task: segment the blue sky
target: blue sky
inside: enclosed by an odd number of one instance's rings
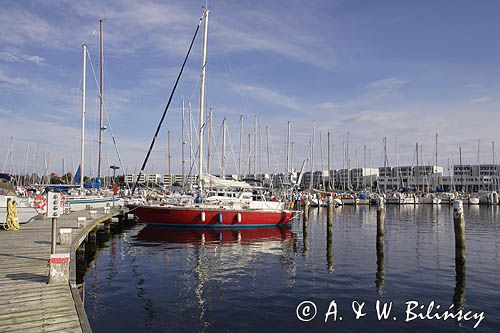
[[[266,125],[271,131],[271,171],[283,171],[286,121],[291,120],[295,168],[307,157],[314,121],[316,125],[315,163],[318,169],[326,165],[326,131],[332,132],[335,169],[343,164],[342,148],[349,132],[351,166],[363,166],[363,145],[371,152],[366,164],[382,165],[383,138],[387,136],[389,164],[396,165],[396,140],[400,164],[415,164],[414,149],[416,141],[423,145],[424,162],[434,160],[434,133],[439,133],[439,164],[458,163],[458,146],[462,147],[464,163],[475,163],[480,139],[480,162],[492,162],[491,142],[499,144],[500,42],[499,3],[494,1],[209,1],[210,17],[207,74],[207,99],[214,112],[214,140],[218,142],[211,171],[218,174],[220,162],[220,131],[222,119],[227,116],[232,148],[228,153],[228,173],[236,169],[239,151],[239,115],[245,116],[245,137],[252,132],[255,115],[260,123],[262,148],[256,170],[267,171],[266,148]],[[32,1],[2,1],[0,15],[0,167],[20,172],[25,170],[42,172],[47,168],[60,173],[64,157],[67,171],[78,166],[81,113],[81,44],[87,42],[94,69],[98,71],[98,19],[105,18],[105,104],[125,169],[130,173],[140,167],[199,18],[204,1]],[[199,34],[148,167],[149,172],[166,172],[166,128],[172,131],[172,172],[180,172],[181,97],[190,102],[197,122],[201,39]],[[96,174],[98,112],[97,87],[89,64],[87,79],[87,169],[89,174]],[[104,165],[117,164],[109,129],[105,135]],[[10,159],[11,136],[15,152]],[[324,147],[321,159],[320,131]],[[244,160],[248,150],[245,139]]]

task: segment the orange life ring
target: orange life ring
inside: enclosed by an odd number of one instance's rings
[[[46,206],[46,197],[42,195],[37,195],[35,199],[35,204],[39,209],[44,210],[44,209]]]

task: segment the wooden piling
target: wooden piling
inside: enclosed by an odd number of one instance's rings
[[[327,223],[333,224],[334,214],[334,207],[333,196],[329,196],[328,204],[327,209]]]
[[[453,298],[454,310],[458,311],[464,308],[465,302],[466,271],[466,261],[465,228],[465,221],[463,207],[463,203],[460,199],[453,202],[453,216],[455,239],[455,259],[456,281]]]
[[[307,224],[309,212],[310,210],[310,206],[309,199],[307,196],[304,200],[303,220],[305,224],[306,222]]]
[[[333,272],[334,262],[333,238],[333,208],[331,214],[330,212],[330,202],[329,205],[328,209],[329,213],[329,217],[327,220],[327,246],[326,250],[327,264],[327,269],[329,272]],[[331,204],[332,207],[334,205],[332,204]]]
[[[385,270],[384,259],[384,252],[385,230],[385,202],[383,198],[379,197],[377,200],[377,225],[376,244],[377,264],[376,281],[375,279],[376,288],[379,293],[383,291],[384,287]]]
[[[307,227],[308,223],[309,205],[309,198],[306,198],[304,202],[304,206],[303,225],[303,255],[305,256],[307,252],[308,246],[308,242],[307,244],[308,238],[308,234]]]

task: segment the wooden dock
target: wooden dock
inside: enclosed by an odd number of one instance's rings
[[[90,327],[78,292],[74,283],[75,267],[74,252],[87,235],[102,222],[110,222],[112,217],[119,215],[123,212],[116,208],[106,215],[102,209],[98,211],[97,218],[91,219],[88,210],[61,216],[58,220],[58,228],[72,228],[72,244],[64,246],[57,245],[56,253],[71,253],[70,272],[70,279],[69,283],[48,284],[50,251],[51,247],[51,220],[38,220],[22,225],[19,231],[0,231],[0,332],[91,332]],[[77,229],[77,218],[81,216],[85,216],[87,220],[85,227]]]

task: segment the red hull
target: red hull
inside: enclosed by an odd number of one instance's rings
[[[129,205],[130,212],[137,216],[143,222],[149,224],[155,224],[171,226],[186,227],[254,227],[285,225],[292,221],[293,215],[291,211],[278,212],[272,211],[231,210],[225,209],[192,207],[188,208],[180,207],[140,206]]]

